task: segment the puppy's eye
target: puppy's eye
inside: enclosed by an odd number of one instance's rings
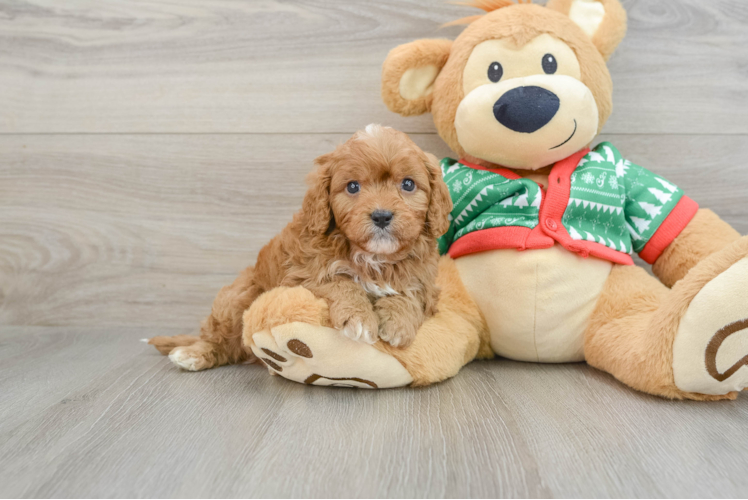
[[[416,185],[414,181],[411,179],[407,178],[403,180],[401,185],[402,189],[406,191],[411,192],[415,189]]]
[[[503,69],[502,65],[498,62],[494,62],[489,65],[488,71],[488,77],[490,81],[496,83],[500,81],[503,76]]]
[[[558,64],[556,58],[551,54],[546,54],[542,60],[542,65],[543,69],[546,74],[555,74],[558,68]]]
[[[351,194],[355,194],[359,192],[360,191],[360,187],[359,183],[355,181],[352,181],[347,184],[347,192]]]

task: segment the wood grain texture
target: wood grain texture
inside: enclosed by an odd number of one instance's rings
[[[281,230],[300,206],[305,188],[304,178],[317,155],[329,151],[347,135],[245,135],[0,136],[0,150],[4,151],[0,182],[0,308],[0,324],[51,326],[141,326],[180,327],[193,332],[220,286],[230,283],[240,270],[253,262],[260,248]],[[748,233],[748,198],[745,191],[734,187],[748,182],[745,161],[748,155],[746,136],[607,136],[627,157],[664,175],[704,206],[711,207],[743,233]],[[436,135],[413,135],[422,147],[442,156],[450,153]]]
[[[461,28],[438,29],[441,24],[477,11],[436,0],[321,0],[289,1],[183,0],[179,2],[148,0],[91,3],[86,0],[4,0],[0,4],[0,133],[190,132],[331,133],[349,132],[372,122],[385,123],[410,132],[434,132],[429,116],[405,119],[388,112],[378,98],[381,64],[389,49],[421,37],[455,37]],[[625,0],[631,21],[628,37],[610,63],[616,87],[616,111],[606,129],[608,133],[748,133],[748,3],[738,0]]]
[[[3,362],[0,366],[0,495],[30,497],[420,497],[683,497],[742,496],[748,486],[744,468],[748,400],[716,404],[669,402],[630,391],[602,373],[581,364],[554,366],[497,361],[472,363],[451,381],[427,389],[372,391],[307,387],[270,376],[259,366],[233,366],[195,374],[182,372],[138,341],[142,330],[8,327],[0,335]]]
[[[748,489],[748,398],[717,404],[668,402],[634,392],[586,365],[551,366],[497,361],[472,363],[453,380],[427,389],[378,391],[310,388],[269,376],[258,366],[232,366],[198,374],[182,373],[138,338],[194,332],[217,290],[235,277],[299,207],[311,161],[372,121],[408,130],[419,145],[441,157],[449,154],[428,117],[404,119],[386,111],[379,98],[379,70],[390,48],[420,37],[455,37],[460,28],[437,29],[440,24],[474,11],[431,0],[182,0],[178,1],[0,0],[0,497],[743,497]],[[611,140],[629,159],[662,174],[746,234],[748,230],[748,4],[742,0],[624,0],[630,16],[630,34],[610,63],[616,86],[614,115],[600,140]]]

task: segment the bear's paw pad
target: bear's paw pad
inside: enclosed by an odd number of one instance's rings
[[[713,395],[726,394],[733,391],[740,391],[748,387],[748,258],[744,258],[713,279],[694,297],[680,323],[673,347],[673,371],[675,384],[681,391]]]
[[[413,379],[404,367],[393,357],[378,350],[371,345],[349,339],[336,329],[302,323],[289,323],[271,329],[253,333],[251,349],[254,355],[264,362],[270,372],[296,382],[311,385],[364,388],[369,389],[401,387],[410,384]]]

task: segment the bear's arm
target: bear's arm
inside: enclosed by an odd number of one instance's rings
[[[697,213],[676,238],[666,248],[654,263],[652,269],[654,273],[666,286],[671,287],[688,273],[690,269],[710,255],[721,250],[740,238],[740,234],[709,209],[699,209]]]
[[[605,158],[615,166],[626,201],[626,221],[634,237],[634,249],[642,259],[653,265],[653,272],[665,286],[671,287],[682,278],[697,264],[712,254],[721,250],[740,238],[740,234],[709,209],[698,209],[698,204],[686,196],[682,190],[670,182],[642,167],[624,159],[612,144],[606,142],[600,144],[595,150],[599,158]]]

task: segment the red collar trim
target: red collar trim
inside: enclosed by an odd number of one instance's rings
[[[586,148],[578,152],[565,159],[558,162],[552,167],[551,176],[562,177],[568,179],[577,167],[582,159],[590,152],[590,148]]]
[[[573,172],[576,168],[581,160],[585,156],[590,152],[590,148],[586,148],[578,152],[565,159],[561,160],[554,164],[551,170],[551,175],[556,174],[555,177],[570,177]],[[460,159],[459,163],[474,169],[492,172],[510,179],[520,179],[523,177],[506,168],[501,168],[493,169],[486,167]]]
[[[494,173],[502,176],[509,179],[521,179],[522,177],[508,169],[504,168],[493,169],[469,162],[463,160],[459,160],[459,163],[474,169],[486,171]]]

